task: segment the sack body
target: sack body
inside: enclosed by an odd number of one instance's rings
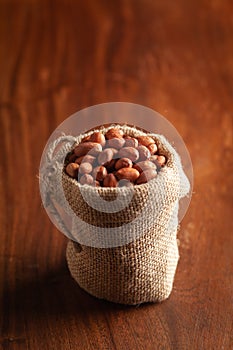
[[[178,218],[179,200],[189,192],[189,183],[183,171],[179,156],[175,150],[163,136],[155,134],[148,134],[155,139],[160,153],[167,157],[167,165],[158,173],[157,177],[147,183],[130,187],[109,188],[82,186],[75,180],[71,178],[63,171],[62,178],[62,185],[67,204],[72,211],[75,218],[72,231],[75,241],[70,240],[67,247],[67,263],[72,276],[82,288],[95,297],[123,304],[137,304],[147,302],[159,302],[167,298],[171,292],[175,273],[179,257],[177,242]],[[127,134],[132,136],[149,135],[134,127],[120,125],[119,127]],[[90,133],[101,130],[105,134],[112,126],[100,128],[79,136],[77,142]]]

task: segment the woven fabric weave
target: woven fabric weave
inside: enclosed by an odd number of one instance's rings
[[[165,300],[171,293],[175,272],[179,257],[177,242],[178,216],[179,199],[187,194],[189,190],[189,182],[183,172],[179,156],[174,149],[162,135],[150,134],[156,141],[160,152],[167,156],[167,166],[162,169],[156,178],[145,184],[132,187],[134,192],[130,203],[124,206],[127,201],[129,189],[125,187],[119,188],[94,188],[88,185],[83,186],[63,173],[62,178],[62,184],[65,197],[70,207],[79,220],[80,225],[76,229],[80,232],[80,237],[84,236],[90,244],[77,243],[70,240],[67,247],[67,262],[72,276],[84,290],[97,297],[124,304],[137,304],[145,302],[153,302]],[[121,127],[126,134],[133,136],[145,134],[136,128],[127,126]],[[114,205],[114,200],[120,195],[121,197],[120,205],[124,205],[118,212]],[[109,233],[108,229],[114,229],[113,233],[115,241]],[[108,244],[95,244],[109,239]],[[109,127],[100,129],[104,133],[108,131]],[[112,203],[110,213],[105,209]],[[80,135],[79,141],[83,137],[89,134]],[[107,234],[103,236],[103,229]]]

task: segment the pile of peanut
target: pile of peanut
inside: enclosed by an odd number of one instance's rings
[[[78,180],[81,185],[87,184],[93,186],[110,187],[139,185],[147,182],[155,178],[160,170],[166,163],[166,157],[158,152],[158,148],[154,139],[149,136],[144,136],[132,137],[126,134],[119,128],[111,128],[104,134],[100,132],[96,132],[82,139],[80,143],[67,155],[65,162],[65,172],[71,177]]]

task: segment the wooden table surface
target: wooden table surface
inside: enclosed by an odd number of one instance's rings
[[[232,2],[227,0],[179,0],[175,1],[131,0],[110,1],[32,0],[1,0],[0,10],[1,42],[0,46],[1,70],[0,88],[1,110],[0,146],[1,150],[0,241],[0,349],[60,350],[117,349],[121,350],[190,349],[233,349],[233,298],[232,167],[233,31]],[[65,256],[67,240],[50,222],[42,205],[38,185],[38,171],[41,154],[49,136],[57,126],[71,114],[85,107],[109,101],[124,101],[142,104],[158,111],[174,124],[188,147],[194,167],[194,190],[191,204],[179,231],[180,257],[172,293],[168,300],[160,304],[149,304],[128,307],[96,299],[80,289],[68,272]]]

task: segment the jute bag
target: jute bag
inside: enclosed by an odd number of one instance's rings
[[[159,151],[167,157],[167,164],[154,179],[147,183],[130,187],[109,188],[93,187],[86,185],[82,186],[75,180],[71,178],[62,170],[62,181],[57,184],[59,188],[61,184],[66,202],[63,202],[63,207],[73,213],[74,221],[72,228],[72,236],[76,238],[69,241],[67,248],[67,259],[69,270],[79,286],[95,297],[123,304],[137,304],[147,302],[157,302],[166,299],[171,293],[175,272],[179,257],[177,242],[178,218],[179,200],[189,192],[189,183],[183,171],[179,156],[175,150],[162,135],[148,134],[156,140]],[[120,126],[127,135],[134,136],[146,135],[143,131],[126,125]],[[76,138],[76,144],[80,142],[82,138],[96,131],[106,132],[113,126],[109,126],[91,131]]]

